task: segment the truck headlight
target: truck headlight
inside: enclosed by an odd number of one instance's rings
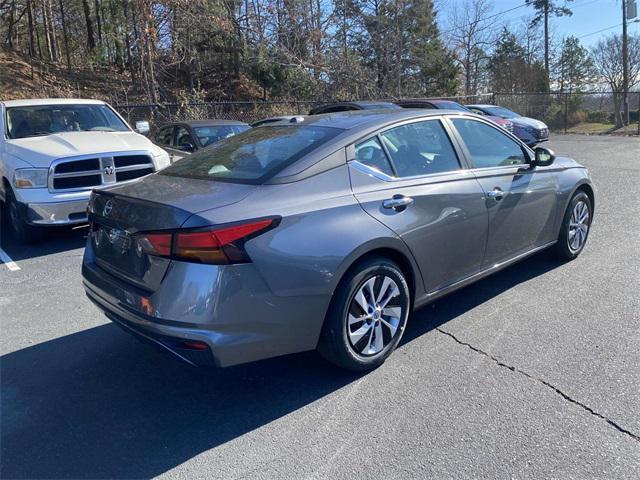
[[[14,173],[13,183],[16,188],[42,188],[47,187],[48,169],[44,168],[26,168],[24,169],[17,169]]]
[[[159,151],[153,154],[154,162],[156,164],[157,170],[163,169],[171,164],[170,155],[165,151],[159,148]]]

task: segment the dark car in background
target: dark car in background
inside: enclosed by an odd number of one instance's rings
[[[379,366],[400,342],[410,311],[550,246],[563,259],[577,258],[585,244],[593,216],[594,192],[586,169],[570,158],[557,157],[544,148],[530,149],[510,133],[477,115],[446,110],[381,109],[302,117],[296,121],[259,127],[221,141],[135,183],[93,192],[89,210],[91,224],[82,270],[86,294],[112,320],[128,331],[192,364],[226,366],[317,348],[329,360],[350,370],[368,370]]]
[[[284,116],[278,116],[268,117],[249,124],[253,128],[260,126],[289,121],[293,119],[297,118],[297,116],[289,115]]]
[[[396,104],[404,108],[418,108],[437,109],[454,110],[466,112],[470,112],[472,111],[465,106],[452,100],[446,99],[433,99],[412,98],[395,101]],[[513,132],[513,126],[512,122],[499,116],[485,115],[487,119],[495,123],[509,132]]]
[[[474,104],[466,107],[474,113],[481,115],[499,117],[513,122],[513,133],[527,145],[532,146],[549,140],[549,127],[543,122],[533,118],[523,116],[506,108],[500,106],[484,104]]]
[[[400,109],[401,107],[392,102],[378,101],[355,101],[351,102],[339,102],[322,105],[314,108],[309,112],[309,115],[315,115],[327,113],[364,110],[391,109]]]
[[[186,155],[224,139],[245,131],[251,128],[247,123],[232,120],[212,119],[210,120],[198,120],[172,123],[162,126],[156,133],[153,138],[154,142],[169,152],[171,156],[172,161],[178,160]]]

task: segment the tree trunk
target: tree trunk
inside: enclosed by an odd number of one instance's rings
[[[69,38],[68,33],[65,13],[64,8],[64,4],[63,0],[59,0],[59,5],[63,34],[63,38],[65,50],[65,54],[67,66],[67,70],[70,74],[71,70],[71,64],[69,42]]]
[[[622,97],[621,92],[614,91],[613,96],[614,108],[615,130],[623,127]]]
[[[54,56],[53,52],[51,39],[50,34],[50,22],[47,10],[46,4],[46,0],[41,1],[41,7],[43,23],[45,44],[47,54],[47,58],[52,61],[54,60]]]
[[[103,44],[102,27],[101,11],[100,4],[99,0],[95,0],[94,4],[95,6],[95,13],[97,29],[98,37],[98,44],[101,45]]]
[[[13,33],[15,18],[15,11],[16,9],[15,0],[13,0],[11,4],[10,13],[9,23],[7,33],[7,44],[10,49],[14,48],[13,39]]]
[[[96,46],[96,43],[94,33],[93,25],[91,17],[90,6],[89,8],[88,0],[82,0],[84,14],[85,18],[87,33],[87,45],[90,52],[94,50]]]

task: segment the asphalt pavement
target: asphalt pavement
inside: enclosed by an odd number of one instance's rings
[[[4,264],[0,262],[0,478],[139,478],[157,476],[172,478],[349,478],[640,478],[640,141],[636,138],[585,136],[555,136],[549,146],[559,154],[570,155],[587,165],[598,188],[594,223],[586,249],[576,261],[561,264],[543,252],[415,312],[400,347],[382,367],[366,375],[341,372],[309,352],[222,370],[200,370],[184,365],[129,336],[106,320],[84,296],[79,274],[86,228],[51,233],[45,242],[26,247],[16,246],[3,230]]]

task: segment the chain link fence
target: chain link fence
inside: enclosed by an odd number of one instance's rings
[[[208,119],[222,119],[235,120],[250,123],[272,116],[289,115],[306,115],[315,106],[324,102],[298,101],[240,101],[238,102],[208,102],[186,103],[140,104],[113,105],[116,109],[132,126],[136,121],[147,120],[151,123],[152,129],[156,129],[162,125],[169,122]]]
[[[616,105],[614,92],[589,92],[587,93],[537,93],[493,94],[492,99],[493,103],[513,110],[524,116],[538,119],[544,122],[553,130],[557,132],[580,131],[587,133],[605,133],[614,128]],[[632,134],[634,125],[636,134],[638,131],[638,121],[640,114],[640,92],[628,92],[630,126],[625,130]],[[618,94],[620,98],[620,106],[622,102],[622,94]]]
[[[535,118],[544,122],[555,132],[606,133],[615,126],[615,111],[614,92],[590,92],[588,93],[490,93],[471,96],[439,97],[457,101],[463,104],[490,104],[503,106],[525,116]],[[325,101],[238,101],[234,102],[209,102],[146,104],[125,104],[113,106],[133,125],[137,121],[148,120],[153,131],[165,123],[180,121],[206,119],[230,119],[251,123],[271,116],[288,115],[306,115],[313,107],[329,102]],[[631,125],[625,129],[625,133],[640,133],[638,122],[640,114],[640,92],[628,92]],[[382,99],[387,102],[393,99]]]

